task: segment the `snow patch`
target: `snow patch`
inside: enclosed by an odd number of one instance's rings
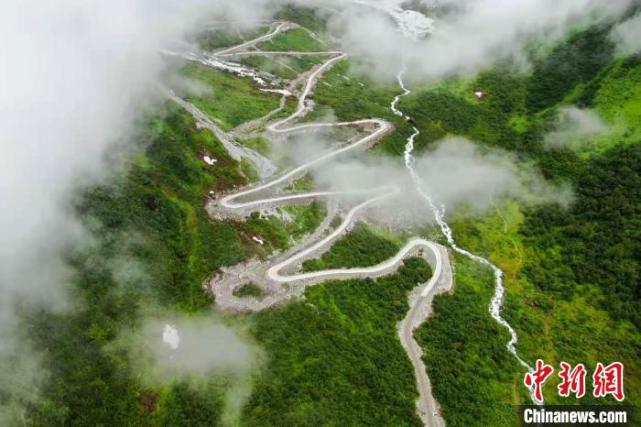
[[[209,165],[214,165],[217,161],[217,159],[213,158],[208,155],[204,155],[206,156],[203,156],[203,160]]]

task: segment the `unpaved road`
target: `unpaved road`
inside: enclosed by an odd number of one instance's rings
[[[177,103],[190,113],[195,119],[198,128],[205,128],[210,130],[224,146],[226,150],[233,159],[239,162],[243,159],[250,161],[254,166],[258,174],[262,179],[273,175],[277,168],[272,161],[259,153],[236,142],[224,131],[212,121],[194,105],[178,97],[172,91],[169,94],[170,99]]]
[[[254,50],[250,51],[245,51],[235,52],[223,54],[217,54],[217,56],[224,57],[256,56],[317,56],[340,55],[344,53],[341,51],[307,51],[303,52],[289,51],[271,51]]]
[[[253,46],[259,43],[270,40],[278,34],[291,29],[299,27],[298,25],[290,22],[280,22],[282,23],[277,23],[275,28],[271,31],[264,35],[248,41],[238,45],[215,52],[215,56],[224,56],[232,54],[237,51],[243,50]]]
[[[516,347],[518,336],[514,328],[501,315],[504,301],[505,287],[503,281],[504,274],[502,270],[488,259],[473,253],[459,246],[456,242],[451,228],[445,219],[445,206],[438,207],[429,193],[423,188],[423,184],[414,166],[414,140],[421,133],[417,127],[413,125],[413,133],[408,137],[404,154],[405,165],[409,172],[419,193],[427,203],[434,216],[436,222],[447,241],[450,248],[456,252],[469,258],[480,264],[490,267],[494,274],[495,292],[490,302],[489,311],[492,318],[509,332],[510,338],[506,345],[507,351],[514,356],[521,366],[529,372],[533,372],[533,368],[519,356]],[[395,97],[391,104],[392,111],[399,116],[409,120],[410,118],[396,107],[401,98],[408,95],[412,92],[404,86],[403,76],[405,71],[405,65],[396,77],[403,93]],[[539,404],[534,395],[534,386],[529,390],[531,399],[534,404]]]
[[[222,273],[211,279],[208,288],[215,296],[216,303],[220,308],[236,310],[259,310],[282,303],[293,297],[302,295],[305,288],[331,279],[374,278],[395,272],[405,259],[412,256],[421,256],[432,266],[433,274],[428,281],[418,286],[409,297],[410,311],[398,325],[400,340],[414,368],[418,388],[417,412],[425,425],[436,426],[445,425],[438,413],[438,405],[432,396],[431,387],[421,356],[421,350],[413,335],[414,330],[425,321],[431,312],[431,305],[434,295],[451,289],[453,285],[452,269],[446,247],[421,238],[410,239],[395,256],[374,266],[334,269],[304,273],[294,271],[303,261],[322,254],[369,208],[387,198],[398,196],[400,189],[390,186],[362,191],[365,199],[347,211],[339,225],[332,230],[330,224],[339,211],[332,206],[328,215],[319,228],[302,242],[283,254],[279,254],[265,261],[252,260],[238,265],[222,269]],[[329,204],[333,206],[335,198],[346,193],[317,191],[279,195],[255,199],[250,198],[263,192],[281,190],[294,179],[304,175],[309,169],[341,154],[359,148],[368,148],[394,129],[386,120],[373,118],[349,122],[292,124],[295,120],[304,116],[312,107],[306,102],[322,73],[347,56],[343,52],[329,51],[322,54],[333,56],[308,74],[298,95],[297,108],[291,115],[268,125],[266,131],[272,134],[283,134],[323,128],[346,126],[358,127],[368,132],[366,136],[296,167],[279,176],[224,196],[219,201],[210,203],[208,210],[218,215],[246,215],[252,211],[308,199],[327,198]],[[219,56],[228,56],[273,53],[246,51],[252,46],[294,26],[282,23],[266,35],[213,54]],[[256,283],[267,293],[263,299],[239,298],[233,295],[234,290],[249,281]],[[228,141],[226,147],[234,149],[238,146]],[[193,114],[201,113],[188,105]],[[292,55],[296,52],[279,52]]]
[[[437,402],[433,397],[431,383],[427,374],[425,365],[422,359],[422,350],[414,337],[415,330],[428,319],[432,312],[432,302],[435,295],[450,291],[453,286],[453,276],[447,248],[425,240],[423,244],[431,250],[425,254],[434,272],[430,280],[414,290],[410,295],[409,299],[410,309],[405,317],[398,325],[399,334],[402,346],[404,347],[413,366],[419,392],[419,398],[417,402],[417,408],[418,414],[424,424],[428,426],[445,426],[445,422],[440,413],[440,408]]]

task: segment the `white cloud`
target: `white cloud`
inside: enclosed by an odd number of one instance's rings
[[[415,167],[424,188],[438,204],[443,204],[448,211],[462,205],[481,213],[495,201],[505,198],[517,199],[527,204],[557,202],[565,205],[571,198],[568,189],[549,185],[534,168],[517,160],[507,152],[481,147],[463,138],[451,137],[435,143],[432,149],[417,156]],[[403,190],[399,196],[377,204],[367,215],[380,222],[398,226],[421,225],[432,220],[424,200],[416,191],[410,176],[401,159],[380,159],[356,154],[348,158],[339,159],[320,166],[312,172],[319,188],[335,191],[350,191],[394,186]],[[362,201],[369,195],[354,196]]]
[[[637,53],[641,51],[641,13],[640,13],[621,23],[614,28],[611,34],[612,39],[616,42],[619,52],[628,55]]]
[[[616,0],[605,2],[597,0],[475,0],[466,2],[447,0],[442,5],[456,5],[455,12],[449,13],[437,20],[431,37],[421,41],[413,41],[400,34],[394,21],[373,8],[369,10],[359,7],[357,11],[348,9],[332,21],[331,28],[337,33],[348,51],[368,58],[368,64],[380,75],[388,76],[397,72],[404,58],[410,67],[408,76],[421,79],[442,77],[454,73],[472,73],[501,59],[521,56],[524,45],[534,37],[554,38],[563,35],[569,26],[576,23],[620,14],[631,0]]]
[[[112,167],[106,159],[125,148],[132,129],[141,112],[160,100],[157,88],[166,69],[159,49],[193,31],[201,21],[214,18],[245,19],[263,16],[262,0],[237,2],[229,0],[63,0],[55,1],[25,0],[18,2],[1,2],[0,7],[0,132],[2,151],[0,158],[0,234],[3,238],[0,257],[0,358],[18,350],[11,336],[15,323],[14,311],[17,298],[52,308],[65,306],[64,284],[69,279],[59,255],[66,246],[79,243],[83,233],[70,208],[70,199],[78,188],[91,185],[109,174]],[[5,369],[0,380],[4,384],[18,384],[19,380],[32,381]]]
[[[166,68],[159,51],[211,18],[248,21],[265,18],[278,1],[258,0],[60,0],[53,2],[26,0],[0,4],[0,126],[3,153],[0,157],[0,234],[4,239],[0,252],[0,351],[12,347],[3,337],[14,326],[13,307],[16,296],[49,305],[63,305],[66,272],[59,258],[62,248],[78,242],[83,233],[69,207],[70,198],[79,187],[90,185],[110,174],[107,154],[126,147],[127,138],[141,112],[159,101],[157,89]],[[462,12],[447,14],[431,38],[417,43],[401,36],[390,18],[347,6],[333,18],[331,26],[349,51],[368,57],[373,69],[388,75],[397,72],[403,58],[407,58],[413,77],[434,78],[451,73],[474,70],[507,55],[517,55],[525,39],[543,32],[561,33],[568,24],[598,9],[617,14],[629,1],[565,0],[478,0],[461,5]],[[418,162],[419,171],[441,200],[450,203],[469,199],[483,201],[488,189],[511,191],[519,188],[513,169],[486,156],[479,156],[463,143],[444,143],[430,156]],[[448,161],[470,166],[453,175],[454,167],[443,168]],[[397,166],[387,166],[391,175],[403,182]],[[329,5],[325,2],[297,0],[304,5]],[[448,151],[449,144],[458,144],[459,154]],[[346,3],[332,0],[331,7],[342,6]],[[363,168],[363,176],[372,171]]]
[[[556,129],[545,136],[545,144],[549,147],[563,147],[577,150],[589,143],[593,138],[606,133],[609,129],[607,125],[598,115],[595,111],[587,109],[580,109],[574,106],[566,107],[560,109]]]

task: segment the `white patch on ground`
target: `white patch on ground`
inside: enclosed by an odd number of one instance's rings
[[[253,240],[260,244],[260,245],[264,245],[264,241],[258,237],[256,236],[252,236],[252,240]]]
[[[485,92],[479,91],[475,91],[474,94],[477,99],[479,99],[483,98],[485,94],[483,93]]]
[[[205,155],[204,157],[203,155],[203,160],[209,165],[214,165],[217,161],[218,160],[207,155]]]
[[[163,343],[170,347],[173,351],[179,348],[180,342],[180,337],[177,329],[169,324],[165,324],[163,331],[162,336]]]

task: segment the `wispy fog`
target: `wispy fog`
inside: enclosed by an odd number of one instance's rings
[[[69,277],[60,257],[65,248],[84,243],[88,238],[69,205],[75,192],[110,176],[130,151],[129,137],[143,111],[149,110],[162,101],[160,87],[170,77],[160,51],[186,37],[201,24],[224,20],[248,23],[266,19],[281,2],[277,0],[59,0],[55,1],[25,0],[17,2],[5,1],[0,4],[0,134],[3,151],[0,160],[0,234],[4,240],[0,252],[0,362],[8,360],[0,373],[0,384],[29,393],[37,378],[45,378],[27,345],[14,333],[16,301],[59,309],[67,307],[65,292]],[[519,56],[525,42],[536,35],[559,36],[572,23],[595,16],[616,15],[628,4],[628,0],[507,0],[440,1],[456,12],[443,14],[431,37],[419,41],[406,39],[398,32],[394,20],[373,9],[343,1],[297,0],[296,4],[331,6],[330,29],[348,52],[363,56],[373,74],[391,76],[399,70],[402,61],[407,60],[413,79],[435,78],[453,73],[470,72],[507,56]],[[466,200],[483,208],[495,194],[545,194],[545,187],[535,177],[533,186],[522,178],[521,166],[501,153],[480,153],[464,140],[447,140],[418,162],[418,169],[440,202],[452,205]],[[221,366],[240,370],[248,353],[245,345],[223,326],[185,327],[185,345],[194,345],[193,352],[176,353],[171,360],[158,359],[169,370],[193,369],[195,373]],[[352,164],[336,164],[331,176],[319,170],[317,180],[330,188],[351,180],[349,176],[369,177],[370,183],[393,181],[403,184],[407,175],[400,164],[373,165],[354,160]],[[635,45],[638,16],[616,29],[622,46]],[[142,271],[115,267],[117,271],[128,272],[122,281],[134,281]],[[211,339],[210,355],[194,341],[203,341],[203,336]],[[183,90],[201,91],[205,88],[182,81]]]
[[[254,361],[253,356],[254,351],[248,343],[239,338],[233,330],[212,316],[189,317],[175,313],[159,316],[148,316],[139,331],[132,334],[125,334],[124,338],[132,347],[132,364],[148,374],[144,379],[151,384],[165,382],[172,379],[184,379],[214,372],[222,372],[242,376],[249,372]]]
[[[148,313],[144,318],[143,324],[137,331],[124,331],[112,347],[116,349],[124,347],[131,356],[130,365],[145,386],[151,387],[178,382],[183,382],[196,389],[202,389],[206,393],[226,393],[222,416],[226,425],[236,425],[242,406],[251,392],[252,376],[259,360],[261,359],[259,349],[238,335],[235,331],[214,315],[188,316],[178,313],[162,312],[164,313]],[[207,390],[212,384],[215,388]]]
[[[1,2],[0,9],[0,137],[3,150],[0,160],[0,234],[3,239],[0,255],[0,358],[6,360],[19,352],[21,356],[4,364],[0,374],[0,383],[15,390],[29,391],[37,370],[18,368],[33,366],[24,347],[18,347],[13,332],[15,325],[15,306],[18,299],[56,309],[66,307],[64,291],[68,277],[60,258],[62,250],[83,240],[83,232],[70,207],[70,199],[78,188],[88,186],[107,176],[128,151],[128,137],[142,111],[151,107],[160,100],[157,88],[166,69],[159,50],[195,29],[201,21],[214,17],[234,20],[264,17],[254,1],[152,0],[77,1],[73,0],[45,1],[26,0],[18,2]]]
[[[634,54],[641,51],[641,13],[640,13],[621,23],[614,28],[611,34],[612,39],[616,42],[619,52],[623,54]]]
[[[551,148],[561,147],[577,150],[588,145],[590,141],[596,137],[607,133],[609,129],[607,125],[598,115],[595,111],[587,109],[581,109],[572,106],[562,108],[559,110],[556,128],[545,136],[545,145]]]
[[[598,0],[522,0],[518,1],[488,0],[465,1],[455,0],[442,0],[437,3],[442,7],[455,6],[456,13],[449,13],[436,21],[434,31],[427,39],[416,41],[403,36],[398,30],[395,22],[377,9],[360,6],[353,6],[356,10],[347,9],[331,21],[332,31],[337,34],[346,50],[365,58],[370,69],[376,71],[378,75],[390,77],[398,71],[400,62],[404,59],[410,66],[408,76],[416,79],[435,78],[453,74],[471,73],[500,59],[521,57],[526,43],[536,37],[545,37],[548,41],[562,36],[570,25],[619,15],[630,4],[629,0],[602,1]]]
[[[433,148],[417,157],[416,168],[424,187],[438,204],[443,204],[448,211],[462,204],[475,212],[482,212],[494,203],[506,198],[515,199],[527,204],[555,202],[564,205],[570,201],[571,195],[569,188],[553,186],[546,182],[537,170],[529,165],[518,161],[509,153],[496,149],[486,149],[463,138],[447,138],[435,143]],[[339,159],[329,164],[325,164],[311,172],[320,188],[335,191],[350,191],[395,186],[402,190],[400,196],[376,205],[368,214],[380,222],[396,226],[421,225],[432,220],[423,198],[415,191],[410,177],[401,159],[352,156],[347,159]]]

